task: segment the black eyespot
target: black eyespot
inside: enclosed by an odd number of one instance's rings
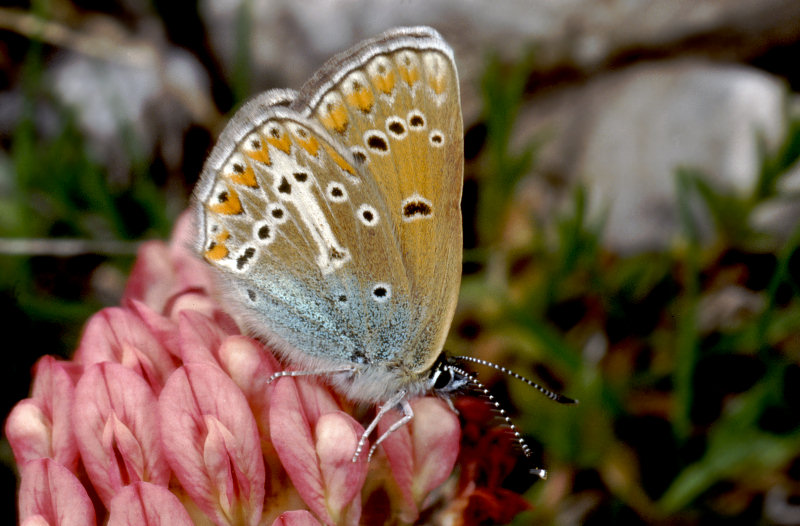
[[[359,151],[354,151],[353,154],[354,157],[357,162],[357,163],[362,164],[366,162],[367,158],[365,154],[363,152]]]
[[[218,195],[218,201],[221,203],[223,203],[227,201],[229,196],[227,191],[224,191],[219,194]]]
[[[431,136],[431,141],[437,144],[441,144],[443,140],[443,138],[442,136],[438,134],[435,134]]]
[[[257,150],[261,148],[261,146],[260,141],[254,139],[254,140],[251,141],[251,148],[255,150]]]
[[[343,192],[342,189],[338,187],[335,187],[331,189],[331,195],[334,197],[339,197],[343,196]]]
[[[308,177],[308,174],[304,172],[297,172],[293,174],[293,175],[296,181],[301,182],[301,183],[306,181]]]
[[[243,254],[237,258],[237,269],[241,270],[247,264],[248,260],[252,258],[255,254],[255,248],[249,247],[245,249]]]
[[[233,165],[233,169],[236,173],[240,174],[244,173],[245,169],[243,165],[239,163],[234,163]]]
[[[431,207],[426,203],[422,201],[413,201],[406,204],[403,208],[403,215],[408,218],[417,215],[427,216],[431,214]]]
[[[338,297],[338,301],[341,302],[345,302],[347,301],[347,297],[345,295],[341,295]]]
[[[374,150],[378,150],[384,152],[388,151],[388,145],[386,141],[382,137],[375,135],[370,135],[367,140],[367,144],[370,148]]]
[[[278,187],[278,191],[281,193],[290,194],[291,192],[291,186],[285,177],[283,177],[281,181],[281,183]]]
[[[357,217],[362,224],[369,227],[375,226],[379,222],[380,217],[376,209],[370,205],[366,204],[362,204],[357,211]]]
[[[250,301],[255,302],[256,300],[256,293],[252,290],[248,289],[247,292]]]
[[[277,128],[274,128],[270,129],[270,134],[272,137],[276,139],[280,138],[280,132]]]
[[[277,209],[272,210],[271,214],[274,218],[279,219],[283,217],[284,213],[283,209],[279,208],[275,208]]]
[[[392,121],[388,126],[388,128],[393,134],[397,135],[401,135],[405,132],[405,128],[401,123],[397,121]]]
[[[391,297],[392,293],[390,284],[385,283],[376,283],[372,288],[371,292],[373,300],[377,303],[384,303],[388,301]]]
[[[258,237],[263,240],[268,239],[270,235],[270,229],[268,225],[264,225],[259,228],[259,229],[257,233]]]
[[[416,128],[420,128],[424,126],[425,122],[421,115],[413,115],[409,121],[409,123],[412,127]]]
[[[449,368],[441,368],[437,370],[438,373],[435,377],[433,389],[438,390],[444,389],[451,383],[452,379],[452,374]]]

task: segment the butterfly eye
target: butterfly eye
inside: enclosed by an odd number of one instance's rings
[[[453,377],[451,372],[449,368],[440,368],[435,370],[432,380],[434,385],[432,386],[434,390],[442,390],[448,387],[452,381]]]

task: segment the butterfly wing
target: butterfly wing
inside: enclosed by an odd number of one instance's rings
[[[269,338],[283,353],[306,369],[365,364],[387,371],[398,384],[429,368],[442,347],[456,303],[461,261],[462,132],[458,86],[451,52],[435,32],[427,29],[405,29],[384,35],[331,60],[300,92],[269,91],[244,106],[227,125],[205,166],[195,194],[198,228],[197,251],[228,280],[224,288],[256,334]],[[386,385],[386,393],[397,391],[399,385]]]
[[[456,305],[461,272],[462,232],[460,205],[463,183],[463,133],[458,79],[452,51],[435,30],[424,27],[394,30],[333,58],[304,87],[293,105],[321,123],[334,138],[349,148],[375,181],[391,216],[396,244],[400,247],[404,273],[408,281],[417,329],[409,338],[403,362],[416,372],[428,369],[441,351]],[[377,250],[373,257],[382,257]]]

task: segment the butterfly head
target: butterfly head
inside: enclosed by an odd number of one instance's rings
[[[468,373],[459,367],[443,353],[441,353],[434,364],[429,371],[428,377],[426,381],[426,390],[443,397],[448,397],[463,391],[468,388],[471,382],[472,378]]]

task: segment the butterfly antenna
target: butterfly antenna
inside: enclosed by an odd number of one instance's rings
[[[577,400],[568,397],[554,392],[498,364],[481,359],[468,356],[454,356],[453,359],[461,361],[465,361],[479,364],[494,368],[527,384],[537,390],[548,398],[558,403],[565,404],[578,404]]]
[[[475,388],[485,396],[488,401],[498,413],[513,434],[521,450],[526,458],[530,458],[532,455],[530,448],[512,421],[503,407],[491,393],[488,388],[481,383],[475,376],[457,367],[453,367],[453,370],[467,378],[470,386]],[[536,467],[529,471],[543,480],[547,477],[547,471],[542,468]]]

